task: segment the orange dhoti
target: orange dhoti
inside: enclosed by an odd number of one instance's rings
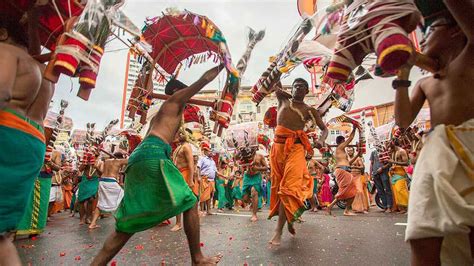
[[[353,198],[355,197],[357,190],[355,182],[353,175],[349,172],[339,168],[336,168],[335,172],[334,170],[334,175],[336,176],[336,180],[339,188],[337,193],[334,197],[339,200],[343,200]]]
[[[199,186],[196,181],[196,183],[195,183],[192,176],[191,176],[189,168],[185,167],[181,168],[179,170],[183,177],[185,181],[191,189],[196,196],[199,196]]]
[[[307,208],[304,201],[312,195],[313,181],[307,169],[305,157],[305,151],[312,153],[312,149],[306,134],[302,131],[294,131],[278,125],[275,132],[275,142],[272,147],[270,158],[271,172],[271,188],[270,211],[269,218],[278,215],[284,215],[278,213],[280,201],[284,204],[286,218],[288,223],[292,223],[300,217]]]
[[[73,185],[68,183],[63,185],[63,195],[64,201],[63,199],[64,205],[64,209],[69,209],[71,205],[72,196],[73,192],[72,194]]]
[[[214,192],[215,188],[215,182],[213,181],[208,180],[208,177],[206,176],[202,176],[201,179],[200,201],[200,202],[204,202],[211,199],[212,193]]]

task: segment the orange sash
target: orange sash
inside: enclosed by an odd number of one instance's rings
[[[280,125],[276,127],[275,134],[275,138],[274,142],[282,144],[283,142],[285,145],[285,153],[288,154],[295,143],[298,139],[308,153],[313,154],[313,149],[306,133],[302,130],[300,130],[294,131]]]
[[[36,127],[32,124],[34,122],[28,122],[26,118],[20,116],[20,115],[16,114],[12,111],[8,111],[0,110],[0,126],[3,126],[11,128],[16,129],[37,138],[45,144],[45,140],[44,133],[42,132]]]
[[[199,188],[198,184],[193,182],[193,178],[190,174],[190,172],[189,168],[185,167],[181,168],[179,170],[183,177],[185,181],[191,189],[195,195],[198,195],[198,188]],[[192,184],[194,185],[189,185]]]

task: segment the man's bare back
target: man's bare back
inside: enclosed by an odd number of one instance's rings
[[[187,143],[182,143],[175,151],[175,158],[174,162],[178,169],[184,168],[188,168],[189,166],[188,160],[186,156],[189,156],[189,151],[191,155],[192,158],[192,151],[191,144]]]
[[[346,152],[346,148],[352,141],[355,135],[356,127],[354,126],[350,136],[342,143],[338,144],[335,154],[336,164],[338,166],[350,166],[349,159]]]
[[[128,160],[129,159],[108,159],[103,162],[102,176],[105,177],[111,177],[117,179],[118,179],[120,170],[127,164]]]
[[[53,97],[55,89],[54,84],[47,80],[43,78],[41,84],[39,91],[34,101],[30,106],[27,111],[27,117],[39,124],[43,126],[43,122],[46,117],[52,97]],[[46,67],[42,63],[37,63],[42,71],[43,72]]]
[[[2,98],[7,98],[5,107],[13,110],[19,114],[24,116],[28,116],[28,111],[35,102],[42,84],[42,75],[41,70],[38,64],[27,52],[26,48],[24,49],[5,43],[0,43],[0,60],[2,76],[9,77],[8,79],[11,84],[5,84],[11,87],[10,95],[3,95],[3,92],[0,92]],[[0,107],[2,107],[1,102]]]

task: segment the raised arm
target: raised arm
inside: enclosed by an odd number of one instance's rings
[[[0,50],[0,70],[1,68],[0,75],[0,111],[6,108],[12,97],[12,93],[16,75],[17,69],[17,58],[13,54],[3,47]]]
[[[353,129],[350,135],[342,144],[338,146],[338,148],[345,149],[352,141],[354,139],[355,133],[357,129],[357,127],[355,126],[353,126]]]
[[[471,47],[474,43],[474,21],[473,17],[474,11],[474,1],[470,0],[459,0],[455,1],[449,0],[445,0],[443,1],[461,29],[466,36]]]
[[[28,26],[29,44],[28,51],[30,55],[39,55],[41,52],[41,45],[40,41],[38,28],[40,27],[39,22],[38,16],[39,11],[37,6],[33,6],[29,11],[28,9]]]
[[[319,113],[316,109],[312,108],[310,110],[316,120],[316,124],[318,127],[322,132],[319,140],[321,143],[321,144],[325,143],[326,139],[327,139],[329,130],[328,129],[326,125],[323,121]]]
[[[217,77],[217,76],[223,68],[223,65],[219,65],[207,71],[195,82],[188,87],[177,91],[166,101],[169,103],[176,103],[180,105],[186,104],[189,100],[205,86]]]
[[[411,98],[409,97],[408,88],[406,87],[401,87],[396,90],[395,105],[395,120],[397,125],[401,128],[408,128],[414,120],[418,114],[424,103],[426,99],[425,95],[421,87],[423,82],[427,78],[425,78],[418,81],[413,90]],[[409,69],[402,69],[398,75],[398,79],[403,80],[408,80],[409,76]]]

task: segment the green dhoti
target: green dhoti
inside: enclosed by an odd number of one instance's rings
[[[270,204],[271,192],[271,181],[269,180],[268,179],[266,189],[267,191],[266,198],[267,196],[266,200],[268,206]]]
[[[46,225],[48,213],[49,199],[52,181],[52,173],[40,172],[39,176],[35,179],[34,188],[24,214],[17,228],[17,235],[27,235],[38,234],[42,233]]]
[[[232,198],[234,199],[241,200],[242,198],[242,191],[240,186],[239,185],[235,186],[232,190]]]
[[[195,206],[197,199],[187,184],[179,171],[170,158],[171,151],[171,147],[156,136],[149,136],[134,150],[129,159],[125,177],[124,196],[115,215],[116,221],[116,230],[120,232],[130,233],[134,233],[148,229]]]
[[[89,178],[87,176],[83,175],[81,178],[81,182],[79,184],[79,188],[78,192],[77,201],[80,203],[85,201],[97,195],[99,186],[99,177],[97,176],[93,176]]]
[[[218,199],[218,208],[221,209],[225,207],[228,203],[227,199],[225,196],[225,181],[222,179],[218,177],[216,179],[216,191]]]
[[[227,201],[227,206],[225,207],[232,208],[233,208],[234,204],[233,205],[234,201],[232,194],[233,192],[232,185],[233,187],[233,180],[229,180],[227,183],[227,185],[225,187],[225,197]]]
[[[41,127],[28,119],[9,111],[0,110],[0,171],[1,175],[0,180],[0,234],[9,231],[15,231],[21,220],[30,199],[34,184],[37,177],[43,164],[45,152],[44,135]]]
[[[262,189],[262,177],[261,173],[251,174],[250,175],[247,171],[244,175],[243,181],[242,194],[245,195],[251,195],[251,189],[253,188],[257,191],[259,198],[261,197],[263,192]]]

